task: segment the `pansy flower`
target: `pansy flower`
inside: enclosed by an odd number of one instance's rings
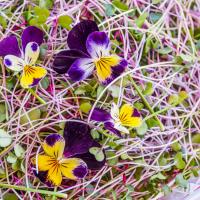
[[[98,122],[102,122],[104,123],[104,127],[108,130],[119,136],[121,136],[121,133],[125,133],[128,134],[129,132],[130,131],[126,128],[128,127],[133,128],[139,127],[141,125],[142,121],[141,117],[139,112],[129,104],[125,104],[119,109],[117,105],[114,103],[112,103],[111,109],[110,113],[104,110],[99,108],[95,108],[92,113],[91,116],[91,120],[97,121]]]
[[[6,67],[13,71],[18,72],[22,72],[20,79],[21,86],[24,88],[29,88],[34,86],[38,84],[41,79],[46,75],[47,71],[42,67],[36,66],[36,62],[38,58],[40,50],[39,46],[43,41],[43,36],[44,36],[43,32],[39,29],[33,26],[30,26],[23,31],[21,38],[21,49],[18,43],[17,38],[14,36],[9,36],[1,41],[0,42],[0,56],[4,57],[4,61],[3,61]]]
[[[35,171],[36,176],[37,176],[37,174],[41,181],[45,182],[50,185],[51,184],[57,186],[61,184],[62,180],[62,176],[66,177],[66,178],[74,180],[78,179],[83,178],[87,175],[88,171],[86,163],[82,160],[78,158],[65,158],[63,154],[64,152],[65,145],[65,141],[63,137],[61,135],[57,134],[52,134],[48,136],[47,136],[45,140],[42,145],[44,152],[45,153],[40,154],[33,159],[33,163],[36,168]]]
[[[82,121],[78,120],[79,121],[72,121],[66,122],[64,132],[64,136],[57,134],[52,134],[47,137],[44,142],[42,146],[44,150],[44,154],[40,154],[33,159],[33,170],[35,175],[43,182],[50,186],[52,185],[60,185],[62,180],[62,176],[66,177],[73,180],[79,179],[85,177],[88,171],[88,169],[92,170],[96,170],[100,169],[104,166],[106,158],[104,150],[101,149],[101,145],[93,139],[90,133],[91,131],[90,127]],[[90,153],[91,148],[99,149],[99,152],[103,154],[103,158],[101,160],[97,160],[94,154]]]
[[[55,57],[53,64],[53,69],[57,72],[61,74],[68,73],[69,77],[74,81],[79,81],[83,80],[87,78],[95,71],[97,76],[99,80],[102,84],[108,84],[122,73],[123,73],[128,64],[126,60],[116,55],[111,54],[110,51],[111,46],[110,41],[106,33],[99,31],[97,25],[94,21],[86,20],[79,23],[72,28],[68,35],[67,42],[70,50],[64,50],[58,53]]]

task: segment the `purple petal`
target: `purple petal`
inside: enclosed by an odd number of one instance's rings
[[[82,58],[75,60],[75,61],[71,66],[68,71],[68,74],[71,79],[76,82],[76,81],[80,81],[85,79],[89,77],[92,73],[94,69],[94,64],[92,60],[93,59],[87,58]]]
[[[20,49],[18,43],[17,38],[14,36],[10,36],[0,41],[0,56],[4,56],[3,57],[7,55],[14,55],[18,57],[22,56],[21,55]]]
[[[105,165],[106,159],[105,151],[103,149],[104,156],[104,160],[100,162],[96,160],[95,156],[92,154],[88,152],[81,154],[76,155],[74,156],[81,159],[87,164],[88,168],[89,169],[94,170],[98,170],[102,168]],[[98,142],[94,141],[93,142],[91,147],[97,147],[101,148],[101,146]]]
[[[111,67],[112,69],[112,75],[108,78],[110,79],[105,79],[107,80],[101,83],[104,85],[106,85],[113,81],[115,79],[122,74],[125,70],[128,64],[128,63],[125,59],[121,59],[120,63],[116,66]]]
[[[86,43],[86,47],[88,52],[91,56],[93,58],[99,58],[104,56],[108,56],[109,55],[110,47],[110,41],[106,33],[104,32],[94,31],[96,32],[91,33],[88,37]]]
[[[86,124],[83,122],[72,122],[70,121],[66,123],[64,131],[64,136],[65,142],[66,144],[64,153],[65,157],[68,157],[73,155],[80,154],[87,152],[92,145],[93,143],[93,139],[90,133],[90,127]]]
[[[53,67],[54,71],[55,71],[60,74],[64,74],[67,73],[68,70],[76,59],[81,58],[87,57],[87,55],[80,51],[76,50],[66,50],[62,51],[55,55],[55,58],[53,63]]]
[[[87,175],[88,171],[88,169],[87,165],[79,165],[78,167],[73,170],[73,174],[78,178],[82,179],[83,178]]]
[[[56,142],[64,140],[63,139],[63,137],[61,135],[57,134],[52,134],[48,135],[45,139],[46,144],[50,146],[54,146]]]
[[[111,122],[105,122],[104,125],[105,129],[109,130],[110,131],[119,137],[122,137],[120,131],[115,128],[114,129],[114,124]]]
[[[104,110],[99,108],[95,108],[92,112],[91,119],[92,120],[100,122],[105,122],[110,120],[111,118],[110,112],[109,114],[108,112]]]
[[[21,37],[22,41],[23,52],[25,49],[26,45],[30,42],[35,42],[39,45],[41,45],[43,41],[44,34],[43,31],[38,28],[33,26],[30,26],[25,29],[24,30]]]
[[[70,49],[74,49],[79,50],[87,54],[86,43],[87,38],[89,34],[95,31],[98,31],[98,27],[96,23],[94,21],[88,20],[84,20],[73,27],[71,31],[69,32],[67,40],[68,45]]]
[[[135,108],[134,108],[132,116],[135,117],[140,117],[140,115],[139,111]]]

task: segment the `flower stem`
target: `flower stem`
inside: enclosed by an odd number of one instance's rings
[[[46,104],[46,102],[39,96],[38,96],[32,88],[29,88],[28,90],[34,97],[38,99],[38,101],[42,104]]]
[[[164,127],[162,123],[159,119],[155,113],[153,109],[146,99],[145,98],[140,89],[135,82],[132,77],[129,76],[131,82],[133,86],[142,100],[145,105],[148,109],[149,111],[153,116],[158,123],[161,130],[162,131],[164,131]]]
[[[0,188],[6,188],[19,190],[24,191],[34,192],[36,193],[45,194],[58,197],[63,198],[67,198],[68,195],[66,194],[61,193],[57,192],[55,192],[44,190],[37,189],[24,187],[24,186],[11,185],[2,183],[0,183]]]

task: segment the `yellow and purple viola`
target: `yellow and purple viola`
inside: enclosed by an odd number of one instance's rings
[[[126,60],[116,55],[110,53],[111,45],[110,41],[106,33],[99,31],[97,24],[93,21],[88,20],[84,20],[73,27],[71,31],[69,32],[67,42],[70,50],[64,50],[58,53],[55,57],[53,64],[53,69],[57,72],[61,74],[68,73],[69,77],[74,81],[79,81],[83,80],[87,78],[95,71],[99,81],[104,85],[109,83],[117,77],[124,72],[128,64]]]
[[[14,36],[9,36],[1,41],[0,42],[0,56],[4,57],[4,65],[9,69],[15,72],[22,72],[20,79],[21,86],[24,88],[30,88],[36,86],[39,82],[47,73],[46,69],[42,67],[36,65],[36,62],[39,56],[40,49],[39,46],[43,41],[44,34],[41,30],[36,27],[32,26],[30,26],[23,31],[21,38],[21,45],[22,47],[19,46],[17,38]]]
[[[127,127],[131,128],[135,128],[140,126],[142,122],[142,119],[138,110],[131,105],[129,104],[125,104],[120,107],[122,108],[120,108],[114,103],[112,103],[110,112],[108,112],[104,110],[99,108],[95,108],[92,113],[91,116],[91,120],[93,120],[99,122],[103,122],[105,128],[120,137],[121,137],[121,132],[123,135],[123,133],[127,134],[129,133],[129,129]]]
[[[101,148],[101,145],[92,138],[90,132],[90,127],[86,124],[80,121],[81,122],[66,122],[63,138],[60,134],[52,134],[46,137],[42,145],[44,152],[38,155],[32,159],[33,169],[34,174],[43,182],[50,186],[58,186],[62,183],[63,177],[71,180],[75,180],[84,178],[88,174],[88,169],[93,170],[97,170],[103,167],[105,163],[105,152],[103,151],[104,155],[104,159],[100,161],[96,160],[94,155],[90,153],[90,148]]]

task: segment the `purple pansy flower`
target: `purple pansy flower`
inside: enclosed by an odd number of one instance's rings
[[[20,49],[17,39],[15,36],[9,36],[6,38],[0,41],[0,56],[4,57],[4,63],[6,67],[16,72],[18,72],[22,71],[22,74],[20,80],[21,86],[24,88],[28,88],[33,87],[38,84],[41,79],[45,76],[47,72],[44,68],[38,66],[34,66],[38,58],[40,49],[39,48],[39,44],[40,46],[43,41],[43,36],[44,36],[43,32],[39,29],[33,26],[30,26],[23,31],[21,38],[22,48]]]
[[[125,127],[131,127],[133,128],[141,126],[142,120],[139,112],[129,104],[125,104],[119,109],[117,105],[114,102],[111,107],[111,109],[110,113],[104,110],[99,108],[95,108],[91,114],[91,120],[93,120],[99,122],[103,122],[106,129],[112,132],[118,136],[121,137],[121,133],[125,133],[128,134],[129,132],[129,130]]]
[[[57,72],[61,74],[68,73],[69,77],[74,81],[80,81],[85,79],[91,75],[95,69],[97,76],[99,80],[102,84],[108,84],[122,73],[123,73],[128,64],[126,60],[116,55],[110,54],[110,40],[105,32],[100,32],[95,21],[85,20],[75,25],[69,33],[67,41],[70,50],[65,50],[58,53],[55,57],[53,64],[53,69]]]
[[[91,130],[89,126],[83,122],[79,121],[71,122],[66,122],[64,132],[64,136],[57,134],[52,134],[48,136],[45,140],[42,145],[45,153],[40,154],[32,160],[33,167],[33,171],[36,177],[40,178],[40,181],[46,183],[48,186],[55,185],[59,186],[62,181],[62,175],[69,179],[75,180],[78,179],[83,178],[88,174],[88,169],[95,170],[99,169],[103,167],[106,159],[104,150],[101,150],[101,145],[92,138],[90,132]],[[98,149],[104,155],[102,160],[98,161],[95,156],[95,155],[90,153],[91,148]]]

